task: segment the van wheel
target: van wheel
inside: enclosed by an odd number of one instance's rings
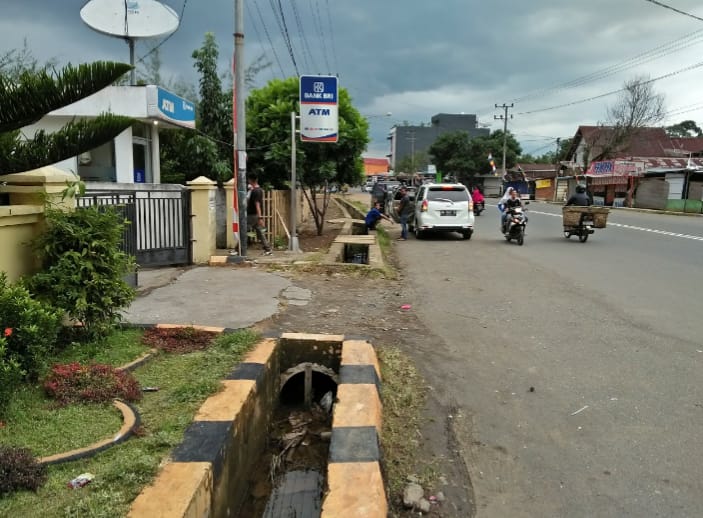
[[[424,235],[423,231],[416,227],[415,226],[414,233],[415,236],[417,240],[423,239]]]
[[[462,235],[464,240],[470,240],[472,236],[473,232],[471,231],[462,231]]]

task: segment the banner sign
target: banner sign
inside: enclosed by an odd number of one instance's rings
[[[586,174],[592,176],[639,176],[643,174],[645,170],[645,165],[644,161],[612,160],[604,161],[592,162]]]
[[[304,142],[338,142],[338,79],[334,76],[300,76],[299,90],[300,94],[300,139]]]

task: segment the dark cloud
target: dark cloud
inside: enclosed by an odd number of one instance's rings
[[[465,0],[414,2],[403,0],[288,0],[283,2],[288,30],[301,73],[332,73],[340,75],[340,84],[349,90],[359,110],[370,117],[373,141],[369,150],[379,155],[387,152],[386,132],[397,121],[428,122],[432,115],[440,111],[478,113],[482,122],[494,124],[494,106],[612,66],[702,28],[702,23],[641,0],[574,2],[547,0],[478,2]],[[548,91],[517,103],[510,126],[528,150],[548,147],[551,137],[572,135],[579,124],[590,124],[604,120],[611,97],[559,109],[522,115],[518,114],[580,100],[619,88],[623,81],[639,74],[655,77],[700,62],[702,38],[691,37],[688,48],[680,41],[678,51],[602,77],[577,87]],[[78,14],[84,0],[4,0],[0,30],[3,50],[21,46],[24,37],[38,58],[75,62],[103,59],[128,60],[127,46],[121,41],[94,33],[81,22]],[[188,1],[181,28],[162,47],[163,75],[196,83],[191,55],[207,31],[215,32],[220,47],[222,70],[228,68],[233,46],[234,17],[232,0]],[[265,51],[274,66],[258,75],[260,85],[271,78],[295,73],[272,7],[279,3],[271,0],[245,0],[246,59],[251,60]],[[701,103],[696,94],[703,67],[654,83],[657,90],[666,94],[669,109]],[[676,0],[676,8],[703,16],[700,0]],[[169,0],[165,2],[179,13],[184,5],[182,0]],[[692,111],[672,121],[701,117],[701,111]],[[306,41],[301,38],[292,4],[296,6]],[[148,43],[140,43],[137,54],[142,55],[148,50]],[[274,59],[271,42],[281,65]],[[390,111],[391,117],[380,116]]]

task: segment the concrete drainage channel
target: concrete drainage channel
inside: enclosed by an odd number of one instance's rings
[[[182,444],[177,447],[153,484],[143,490],[134,502],[128,516],[133,518],[262,516],[267,517],[386,517],[388,508],[380,466],[379,438],[381,430],[380,369],[373,346],[368,341],[348,339],[339,335],[312,335],[287,333],[276,339],[264,339],[222,383],[222,390],[204,402],[187,430]]]
[[[329,250],[325,259],[326,264],[344,263],[360,265],[375,268],[383,268],[384,264],[381,250],[376,238],[376,231],[370,231],[367,235],[364,219],[364,214],[352,204],[343,199],[333,198],[345,215],[344,224],[338,235],[330,246]]]

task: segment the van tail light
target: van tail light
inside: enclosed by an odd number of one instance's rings
[[[468,208],[469,208],[469,212],[473,212],[474,206],[474,205],[473,201],[469,201]]]
[[[428,204],[427,200],[423,200],[422,204],[421,205],[421,212],[427,212],[428,210]]]

